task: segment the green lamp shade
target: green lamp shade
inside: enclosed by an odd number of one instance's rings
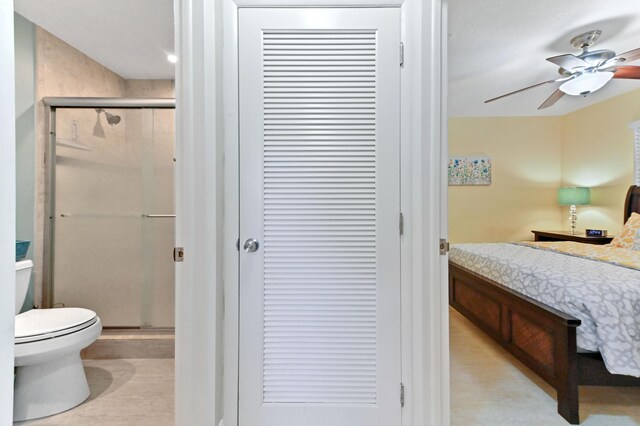
[[[557,189],[557,200],[559,205],[589,205],[591,201],[591,192],[590,188],[586,187],[563,187]]]

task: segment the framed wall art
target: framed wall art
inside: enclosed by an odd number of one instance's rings
[[[466,157],[454,156],[449,158],[448,167],[448,185],[452,186],[475,185],[490,185],[492,177],[492,166],[490,157],[486,156]]]

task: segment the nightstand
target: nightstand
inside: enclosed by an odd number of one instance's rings
[[[535,237],[535,241],[572,241],[591,244],[601,245],[610,243],[614,237],[599,237],[587,236],[583,233],[577,233],[574,235],[568,231],[541,231],[531,230]]]

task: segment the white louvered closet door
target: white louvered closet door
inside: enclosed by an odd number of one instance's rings
[[[400,384],[401,380],[400,267],[399,209],[400,205],[400,16],[398,8],[352,9],[273,8],[269,9],[241,8],[239,14],[240,168],[240,279],[239,426],[399,426],[401,421]],[[244,251],[245,240],[258,240],[257,251]]]

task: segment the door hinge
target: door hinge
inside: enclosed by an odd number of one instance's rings
[[[439,251],[440,255],[446,255],[448,251],[449,253],[450,247],[449,242],[445,239],[440,239],[439,242]]]
[[[183,262],[184,258],[184,248],[182,247],[174,247],[173,256],[174,262]]]
[[[401,407],[404,407],[405,405],[405,388],[403,383],[401,383],[400,388],[400,399]]]
[[[404,218],[403,213],[400,213],[399,216],[399,231],[400,235],[403,235],[404,229]]]
[[[240,249],[240,239],[238,237],[236,244],[236,248],[238,252]]]
[[[403,66],[404,64],[404,45],[401,41],[400,46],[400,63],[399,61],[400,66]]]

